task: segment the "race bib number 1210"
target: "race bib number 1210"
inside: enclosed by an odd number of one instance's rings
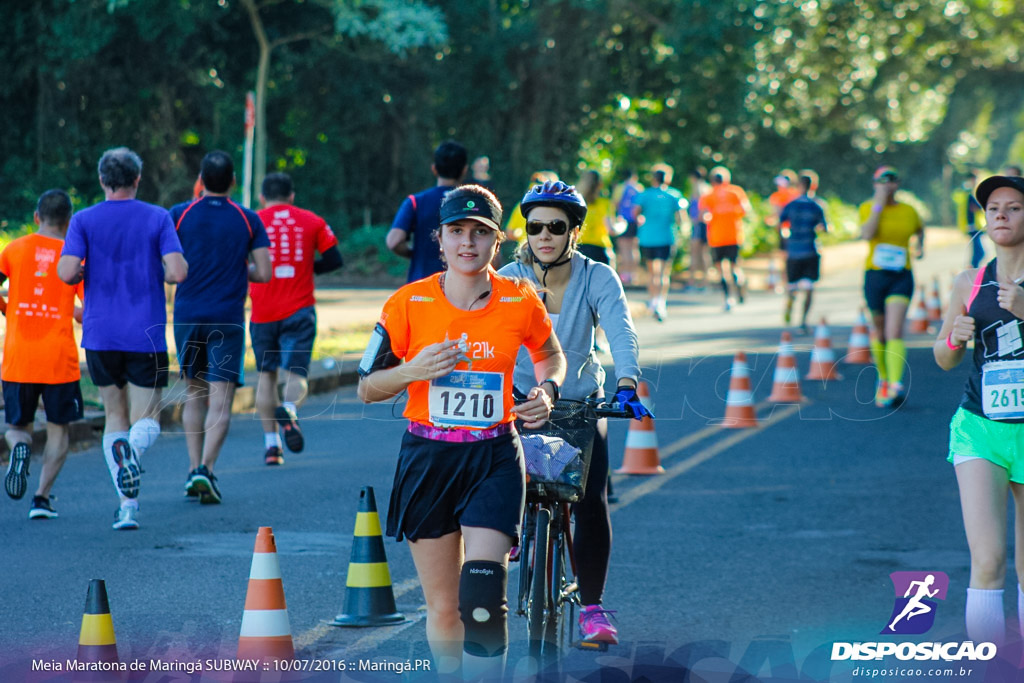
[[[504,417],[503,393],[503,373],[492,372],[453,371],[448,375],[434,379],[431,383],[429,393],[429,404],[430,420],[435,426],[450,427],[467,427],[486,428],[498,422]]]

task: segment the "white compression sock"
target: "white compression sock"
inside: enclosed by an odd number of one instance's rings
[[[280,434],[278,431],[264,433],[265,439],[265,448],[268,449],[275,446],[280,449],[282,448],[282,442]]]
[[[128,437],[129,442],[134,450],[136,457],[140,458],[152,445],[160,434],[161,430],[159,422],[155,418],[148,417],[141,419],[131,426]]]
[[[1018,611],[1019,629],[1022,634],[1024,634],[1024,591],[1019,584],[1017,593],[1018,599]]]
[[[985,642],[991,642],[1000,647],[1005,641],[1005,617],[1003,609],[1003,589],[982,589],[968,588],[966,606],[966,625],[968,637],[976,643]]]
[[[297,415],[297,408],[295,403],[290,402],[282,402],[282,407],[283,407],[291,411],[292,413]]]
[[[117,478],[118,466],[114,459],[113,452],[113,443],[119,439],[129,439],[129,432],[112,432],[104,434],[102,441],[102,450],[115,488],[118,492],[119,498],[122,505],[129,499],[121,494],[117,486]]]

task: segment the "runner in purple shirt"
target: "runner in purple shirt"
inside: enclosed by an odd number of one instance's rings
[[[122,147],[105,151],[98,164],[99,178],[106,200],[73,216],[58,267],[58,276],[69,285],[84,281],[88,303],[83,316],[83,344],[91,380],[99,389],[106,415],[102,449],[121,501],[113,529],[138,529],[139,459],[160,434],[158,415],[162,389],[167,386],[166,305],[163,283],[180,283],[186,278],[188,268],[167,210],[136,200],[143,162],[132,150]]]

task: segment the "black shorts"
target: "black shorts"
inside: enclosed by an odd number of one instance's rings
[[[606,265],[610,265],[610,260],[608,254],[608,250],[604,247],[599,245],[583,244],[578,244],[576,248],[583,255],[594,261],[602,263]]]
[[[21,427],[33,424],[40,397],[42,397],[47,422],[60,425],[71,423],[83,417],[83,402],[79,380],[57,384],[26,383],[2,381],[5,415],[7,424]]]
[[[654,246],[650,247],[640,246],[639,248],[641,255],[646,262],[657,260],[671,261],[673,257],[674,245],[665,245],[663,246]]]
[[[636,221],[627,221],[626,228],[621,235],[617,237],[624,238],[636,238],[638,235],[638,225]]]
[[[739,256],[739,245],[722,245],[724,246],[710,247],[710,253],[713,264],[717,264],[724,260],[728,260],[735,264],[738,260]]]
[[[518,541],[525,502],[525,462],[518,434],[512,433],[477,442],[452,443],[428,439],[408,432],[404,434],[389,505],[386,534],[400,541],[405,537],[412,541],[427,538],[439,538],[467,526],[494,529],[511,537],[514,545]]]
[[[86,359],[91,381],[98,387],[115,385],[120,389],[128,383],[145,388],[165,388],[168,384],[168,355],[166,351],[151,352],[97,351],[86,349]]]
[[[233,324],[177,323],[173,327],[181,376],[190,379],[198,379],[208,382],[233,382],[239,386],[243,385],[245,333],[243,325]]]
[[[904,269],[899,271],[879,270],[869,270],[865,272],[864,291],[865,301],[870,311],[879,313],[884,312],[886,300],[891,297],[903,297],[909,302],[913,295],[914,289],[914,278],[911,270]]]
[[[257,372],[273,372],[280,368],[304,377],[308,376],[312,351],[317,329],[317,318],[315,308],[310,306],[299,310],[283,320],[264,323],[250,322],[250,335],[255,358]]]
[[[786,264],[787,282],[793,285],[802,280],[808,280],[811,282],[817,282],[820,278],[820,255],[811,256],[789,259],[787,257]]]
[[[692,224],[691,240],[699,242],[703,244],[707,244],[707,224],[703,222],[699,222]]]

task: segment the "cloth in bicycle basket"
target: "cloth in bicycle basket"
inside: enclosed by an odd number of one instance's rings
[[[561,438],[540,434],[525,434],[520,436],[526,464],[527,473],[533,478],[547,482],[560,482],[576,487],[581,487],[581,450]]]

